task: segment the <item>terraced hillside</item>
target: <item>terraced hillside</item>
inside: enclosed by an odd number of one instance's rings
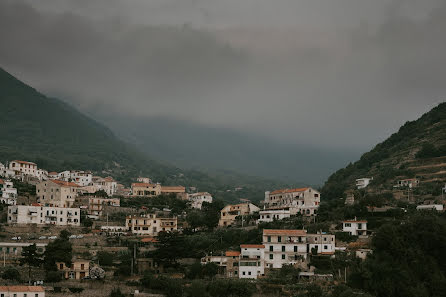
[[[357,161],[331,175],[321,191],[326,199],[335,199],[345,196],[346,190],[355,188],[355,179],[366,177],[374,177],[366,192],[370,194],[382,195],[386,193],[392,193],[394,198],[408,197],[419,202],[426,199],[441,200],[441,189],[446,182],[446,103],[442,103],[415,121],[408,122],[400,128],[398,132],[393,135],[369,152],[365,154]],[[419,186],[409,189],[405,187],[399,188],[395,187],[398,180],[413,178],[419,179]]]

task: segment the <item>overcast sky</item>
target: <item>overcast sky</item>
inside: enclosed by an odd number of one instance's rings
[[[337,149],[364,151],[388,136],[406,121],[415,119],[446,98],[446,1],[436,0],[147,0],[0,0],[0,66],[46,94],[57,96],[91,113],[119,113],[142,116],[162,116],[193,121],[208,126],[221,126],[254,133],[293,143]]]

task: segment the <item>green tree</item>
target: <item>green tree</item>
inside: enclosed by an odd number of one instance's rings
[[[9,267],[3,272],[2,277],[3,279],[16,281],[20,281],[21,277],[20,278],[20,274],[18,270],[12,267]]]
[[[112,297],[125,297],[126,295],[121,292],[120,288],[113,288],[109,296]]]
[[[46,274],[45,278],[46,282],[54,283],[59,282],[62,280],[62,273],[58,271],[47,271]]]
[[[20,264],[23,265],[27,265],[28,267],[28,281],[31,282],[31,271],[32,267],[38,267],[41,265],[42,261],[41,255],[38,253],[36,244],[33,244],[22,248],[22,254],[21,252],[22,257],[20,260]]]
[[[101,251],[97,254],[99,265],[106,266],[111,266],[113,265],[113,261],[114,257],[113,254],[107,252]]]
[[[58,238],[48,244],[44,253],[44,258],[43,262],[44,264],[44,268],[47,272],[50,271],[57,271],[56,262],[60,262],[64,263],[68,266],[71,266],[72,254],[72,245],[69,240],[70,233],[66,230],[62,230]]]

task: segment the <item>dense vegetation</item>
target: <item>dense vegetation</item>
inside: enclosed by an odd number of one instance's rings
[[[417,120],[408,122],[401,127],[398,132],[392,135],[369,152],[364,154],[357,162],[353,163],[331,175],[322,189],[322,197],[329,199],[336,199],[344,196],[344,191],[354,185],[355,179],[365,177],[374,177],[374,185],[382,185],[396,177],[401,177],[412,178],[415,173],[405,168],[405,164],[418,159],[446,156],[446,103],[442,103],[437,106]]]

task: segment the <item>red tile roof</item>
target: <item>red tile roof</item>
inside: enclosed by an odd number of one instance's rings
[[[4,183],[3,179],[0,179],[0,184],[4,184]]]
[[[49,180],[52,182],[64,187],[78,187],[80,186],[72,182],[70,182],[59,180]]]
[[[309,187],[305,187],[305,188],[286,189],[284,189],[276,190],[270,193],[271,194],[281,194],[286,193],[303,192],[310,188]]]
[[[226,251],[225,254],[225,256],[230,257],[235,257],[233,256],[238,257],[240,254],[240,252],[236,251]]]
[[[265,245],[257,244],[243,244],[239,246],[242,248],[265,248]]]
[[[367,221],[365,220],[345,220],[347,221],[343,221],[343,223],[367,223]]]
[[[10,162],[15,162],[19,163],[24,164],[36,165],[36,163],[25,161],[18,160],[14,160]]]
[[[58,173],[56,172],[49,172],[48,175],[58,175]]]
[[[145,237],[147,238],[143,238],[142,237],[141,242],[146,243],[154,243],[158,242],[158,240],[154,238],[150,237]]]
[[[32,203],[31,206],[42,206],[38,203]]]
[[[287,230],[269,229],[264,229],[263,231],[263,235],[280,235],[297,236],[306,236],[306,230]]]
[[[44,288],[41,286],[0,286],[0,292],[44,292]]]

